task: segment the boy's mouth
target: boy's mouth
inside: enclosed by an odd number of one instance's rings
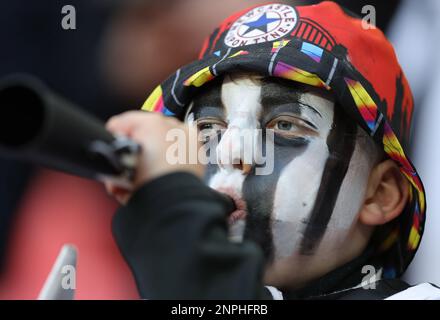
[[[234,202],[236,209],[237,210],[235,210],[229,214],[228,221],[229,225],[234,225],[237,221],[241,220],[245,220],[247,215],[247,209],[246,202],[242,199],[240,195],[231,188],[223,188],[221,187],[216,189],[217,191],[225,194],[231,198]]]

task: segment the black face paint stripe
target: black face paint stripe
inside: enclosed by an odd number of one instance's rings
[[[218,132],[214,141],[213,142],[209,140],[205,143],[204,147],[206,151],[206,155],[209,160],[212,156],[215,155],[216,149],[220,141],[222,136],[222,132]],[[209,184],[210,179],[219,171],[219,167],[216,161],[216,160],[212,159],[214,160],[209,162],[205,167],[205,172],[204,179],[203,179],[206,184]]]
[[[267,88],[265,89],[261,96],[261,103],[263,108],[262,113],[273,110],[273,106],[297,104],[297,113],[301,113],[301,109],[307,109],[322,119],[322,114],[317,109],[310,105],[299,100],[301,95],[310,91],[315,91],[316,89],[307,85],[298,83],[290,80],[270,77],[262,78],[262,86]],[[321,92],[323,94],[328,95],[328,93]]]
[[[221,98],[222,86],[225,77],[218,77],[204,85],[202,90],[194,97],[192,108],[189,113],[194,115],[194,120],[197,120],[202,117],[210,117],[222,119],[225,117],[225,109]],[[219,170],[219,168],[215,161],[210,161],[205,168],[204,182],[208,185],[210,180]],[[218,132],[216,141],[212,142],[208,141],[204,141],[206,152],[206,157],[211,160],[212,152],[215,152],[215,148],[222,137],[220,132]]]
[[[276,187],[282,171],[293,159],[301,155],[306,149],[309,142],[306,138],[289,139],[278,136],[274,136],[274,159],[276,159],[274,166],[274,170],[271,174],[259,176],[255,175],[255,165],[243,182],[242,195],[248,206],[248,213],[244,235],[244,238],[256,242],[261,248],[268,264],[273,260],[275,253],[274,237],[272,231],[272,217]],[[270,96],[276,91],[278,96],[284,97],[289,96],[291,100],[283,101],[289,103],[298,101],[299,93],[293,89],[291,85],[280,87],[278,82],[263,81],[261,91],[261,101],[268,104],[263,105],[262,125],[264,126],[265,113],[268,113],[271,107],[274,106],[269,103],[280,103],[272,99],[263,99]],[[266,154],[266,147],[265,130],[263,130],[263,154]]]
[[[221,98],[221,85],[223,81],[223,77],[219,77],[204,86],[204,90],[193,99],[193,105],[190,113],[193,113],[196,120],[202,116],[206,116],[206,113],[211,114],[217,116],[223,117],[224,111],[223,104]]]
[[[299,102],[300,93],[304,92],[306,90],[301,87],[296,88],[293,82],[287,80],[276,78],[264,78],[261,82],[261,94],[260,99],[262,107],[262,112],[265,113],[272,111],[275,106],[283,105],[298,104]],[[300,114],[299,105],[296,105],[296,112]]]
[[[335,105],[333,126],[327,139],[327,143],[329,150],[329,156],[326,162],[320,186],[318,192],[316,200],[306,227],[300,249],[301,254],[308,255],[312,254],[317,246],[320,242],[326,230],[334,209],[340,188],[347,172],[354,150],[356,142],[357,125],[349,119],[343,112],[341,106]]]
[[[291,140],[275,137],[274,156],[277,160],[274,164],[274,170],[271,174],[259,176],[255,174],[256,166],[253,167],[251,172],[245,179],[243,183],[242,195],[247,204],[248,213],[244,235],[244,239],[252,240],[260,246],[268,263],[274,260],[275,248],[274,239],[272,231],[272,217],[276,187],[282,171],[294,158],[301,155],[306,149],[308,144],[308,140]],[[263,148],[266,149],[265,139],[263,136]]]

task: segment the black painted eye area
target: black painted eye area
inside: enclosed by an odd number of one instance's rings
[[[268,122],[265,129],[271,129],[274,131],[275,135],[279,135],[283,137],[288,138],[306,137],[315,136],[319,134],[314,125],[308,121],[297,116],[288,114],[284,114],[275,117]]]
[[[196,120],[196,124],[199,132],[200,132],[201,137],[204,142],[208,141],[212,138],[219,135],[217,134],[221,133],[221,131],[226,129],[227,128],[227,124],[222,120],[218,118],[214,117],[205,117]]]
[[[200,131],[207,130],[213,130],[214,128],[214,124],[212,123],[203,123],[199,125],[198,128]]]

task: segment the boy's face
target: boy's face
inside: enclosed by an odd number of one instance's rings
[[[261,77],[257,75],[242,74],[227,76],[221,81],[209,85],[194,99],[186,118],[188,122],[195,122],[206,138],[221,137],[218,145],[211,148],[210,153],[215,153],[218,163],[207,166],[206,182],[213,188],[230,195],[236,200],[239,211],[232,213],[232,225],[241,219],[246,221],[244,237],[255,240],[261,246],[270,262],[275,262],[276,268],[283,268],[283,263],[291,266],[293,261],[303,264],[307,261],[327,261],[331,264],[339,264],[349,249],[357,223],[357,215],[362,204],[369,176],[374,160],[374,150],[368,149],[367,137],[362,135],[355,124],[346,118],[326,91],[278,79]],[[273,137],[269,134],[259,143],[252,144],[252,148],[272,152],[274,156],[273,170],[270,174],[258,175],[255,170],[259,165],[243,163],[243,150],[249,150],[240,138],[240,132],[251,129],[273,130]]]

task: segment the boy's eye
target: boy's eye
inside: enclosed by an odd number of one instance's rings
[[[210,137],[218,134],[218,132],[226,128],[227,127],[225,123],[221,120],[216,118],[202,118],[197,120],[197,125],[198,129],[201,134],[203,139],[205,140]]]
[[[281,120],[277,122],[275,126],[275,129],[281,130],[288,131],[292,129],[294,125],[291,122],[283,120]]]
[[[226,126],[223,122],[219,120],[206,119],[204,120],[197,121],[197,126],[200,131],[207,130],[213,130],[217,131],[226,128]]]
[[[203,123],[199,125],[199,129],[200,131],[204,130],[208,130],[215,129],[215,124],[213,123]]]
[[[288,137],[296,137],[309,135],[317,135],[316,127],[311,123],[306,120],[301,119],[296,116],[286,115],[281,115],[271,120],[266,126],[267,129],[273,129],[275,133]]]

